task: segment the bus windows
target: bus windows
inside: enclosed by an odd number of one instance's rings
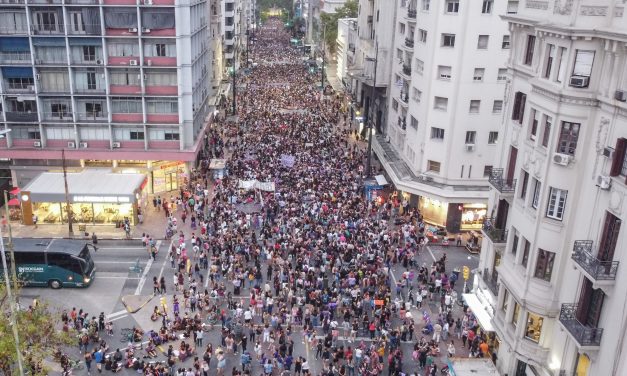
[[[71,255],[65,254],[47,253],[48,262],[48,266],[55,266],[64,269],[82,276],[83,272],[80,261],[77,259],[72,257]]]

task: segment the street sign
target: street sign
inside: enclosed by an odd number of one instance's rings
[[[469,275],[470,271],[468,266],[463,266],[463,276],[464,280],[468,280],[469,279]]]

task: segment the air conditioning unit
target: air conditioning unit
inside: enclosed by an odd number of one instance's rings
[[[610,188],[611,184],[611,179],[609,176],[599,175],[598,175],[596,179],[596,185],[602,189],[604,190],[608,190]]]
[[[112,148],[119,148],[121,147],[121,143],[119,142],[113,142],[112,144]]]
[[[75,142],[68,142],[67,145],[68,148],[75,148],[76,146]]]
[[[29,85],[28,87],[27,85],[27,90],[29,91],[33,91],[35,90],[35,86],[33,85]]]
[[[602,155],[607,158],[610,159],[612,159],[614,155],[614,148],[610,147],[605,147],[603,150]]]
[[[42,147],[42,145],[41,141],[34,141],[33,146],[36,147]]]
[[[475,144],[465,144],[465,148],[467,152],[473,152],[475,149]]]
[[[103,64],[103,60],[98,59],[97,61],[96,59],[96,64],[98,65],[102,65]]]
[[[145,33],[150,33],[151,31],[151,29],[147,28],[142,28],[142,32]]]
[[[80,142],[79,144],[79,148],[88,148],[88,143],[86,142]]]
[[[572,157],[570,155],[558,153],[555,153],[553,156],[553,162],[556,164],[564,166],[568,165]]]
[[[627,100],[627,91],[619,90],[618,89],[615,93],[614,98],[619,101],[624,102],[626,102]]]
[[[146,63],[147,66],[152,66],[152,60],[147,60]]]
[[[569,84],[571,87],[584,88],[588,87],[589,83],[589,77],[577,76],[571,76],[570,78],[570,82]]]
[[[138,28],[130,28],[127,30],[131,33],[135,33],[138,32]]]
[[[129,60],[129,65],[132,66],[136,66],[138,65],[138,61],[136,60]]]

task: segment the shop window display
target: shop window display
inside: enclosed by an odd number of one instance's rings
[[[539,342],[541,334],[543,321],[543,317],[530,312],[529,312],[527,316],[527,321],[525,331],[525,337],[530,340],[537,343]]]

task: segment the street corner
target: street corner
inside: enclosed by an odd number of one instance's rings
[[[122,302],[129,313],[135,313],[142,309],[143,307],[153,299],[154,295],[127,295],[122,297]]]

